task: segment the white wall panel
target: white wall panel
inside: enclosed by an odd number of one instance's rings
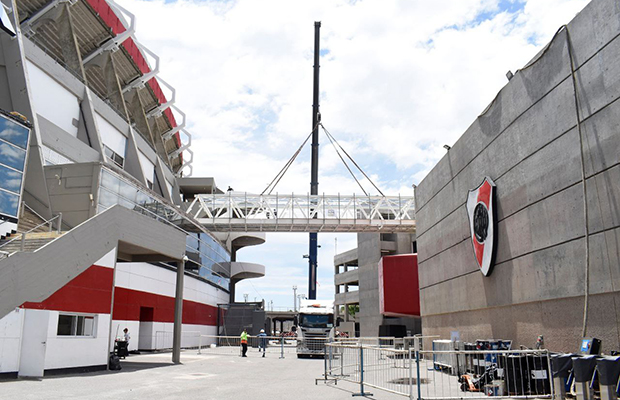
[[[148,181],[153,182],[155,165],[149,160],[149,158],[140,151],[138,151],[138,155],[139,157],[140,163],[144,176]]]
[[[137,341],[131,334],[130,350],[136,349],[151,350],[168,349],[172,348],[173,338],[173,323],[153,322],[123,321],[119,321],[113,320],[113,326],[120,325],[135,326],[135,324],[140,324],[134,328],[133,332],[141,332]],[[211,338],[203,338],[201,343],[200,335],[216,336],[217,326],[212,326],[189,324],[182,324],[182,334],[181,347],[197,347],[200,343],[203,346],[216,342]],[[130,334],[133,329],[130,327]]]
[[[9,372],[17,372],[19,368],[19,364],[21,343],[21,337],[23,317],[23,309],[19,309],[10,313],[1,319],[0,320],[0,373]]]
[[[109,327],[110,318],[109,314],[96,314],[95,333],[94,337],[66,336],[57,336],[57,329],[59,312],[50,310],[49,326],[46,357],[45,362],[45,369],[72,368],[72,367],[102,365],[107,363]]]
[[[103,267],[114,268],[116,261],[116,248],[115,248],[109,252],[96,262],[93,264],[95,265]]]
[[[121,263],[117,263],[116,282],[116,286],[171,297],[175,297],[175,292],[176,272],[162,268],[146,263]],[[215,307],[219,303],[227,303],[229,298],[228,293],[209,284],[186,275],[184,281],[184,299],[187,300],[211,305]]]
[[[99,113],[95,113],[97,125],[103,144],[105,145],[122,157],[125,158],[127,137],[117,129],[103,117]]]
[[[35,112],[41,115],[53,123],[73,136],[77,137],[78,128],[74,125],[73,120],[79,121],[80,115],[79,98],[55,80],[44,71],[28,60],[26,63]]]

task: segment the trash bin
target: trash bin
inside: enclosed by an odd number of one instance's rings
[[[564,400],[566,397],[566,383],[572,368],[572,358],[574,354],[555,353],[551,355],[551,368],[554,382],[555,394],[555,400]]]
[[[116,341],[115,344],[115,354],[116,356],[124,358],[128,356],[128,342],[126,341]]]
[[[527,355],[527,363],[529,386],[530,393],[534,395],[544,395],[551,394],[551,384],[548,370],[548,360],[546,356],[542,354],[538,355]]]
[[[573,364],[573,369],[575,380],[575,385],[577,393],[577,400],[587,400],[592,398],[593,394],[590,386],[590,382],[593,376],[597,361],[595,355],[589,355],[585,356],[572,358]]]
[[[599,375],[600,393],[601,400],[613,400],[617,399],[616,394],[616,387],[620,374],[620,356],[606,356],[597,360],[597,370]]]
[[[529,389],[527,362],[526,356],[522,355],[501,355],[500,357],[499,365],[504,368],[504,379],[506,383],[506,388],[509,395],[525,395]]]

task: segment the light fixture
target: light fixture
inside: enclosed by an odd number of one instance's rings
[[[451,146],[450,146],[446,144],[447,145],[443,145],[443,148],[447,150],[450,150],[451,148]]]
[[[306,254],[301,257],[303,258],[309,258],[309,256],[310,255]]]

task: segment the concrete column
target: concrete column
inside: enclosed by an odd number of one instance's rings
[[[131,115],[132,122],[134,123],[137,130],[151,142],[149,143],[154,143],[153,135],[144,110],[144,106],[140,98],[139,94],[138,89],[133,89],[124,95],[127,102],[128,110]]]
[[[86,67],[97,66],[101,69],[106,89],[105,97],[112,103],[114,107],[122,113],[129,122],[129,116],[122,92],[120,81],[118,77],[117,68],[113,57],[113,53],[109,51],[105,51],[89,61]]]
[[[73,21],[68,3],[63,3],[59,14],[56,20],[55,20],[58,31],[59,39],[65,64],[70,69],[80,76],[86,83],[86,77],[82,62],[82,58],[79,49],[79,47],[75,33]]]
[[[154,144],[156,150],[160,156],[160,158],[168,167],[172,167],[167,155],[167,154],[162,136],[163,133],[158,124],[156,115],[149,118],[147,116],[147,121],[149,121],[151,130],[153,136]],[[174,137],[169,140],[173,140]]]
[[[181,339],[182,333],[182,317],[183,299],[184,277],[185,263],[188,257],[184,256],[183,260],[177,263],[177,276],[176,283],[175,306],[175,315],[173,333],[173,345],[172,362],[175,364],[180,364]]]
[[[239,281],[235,279],[231,279],[230,282],[229,287],[229,291],[230,295],[229,300],[230,303],[234,303],[235,301],[235,291],[236,283]]]

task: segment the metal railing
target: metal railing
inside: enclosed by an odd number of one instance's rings
[[[418,400],[453,399],[480,399],[492,396],[496,398],[551,398],[553,393],[549,355],[548,350],[508,350],[476,351],[454,350],[448,351],[418,350],[419,342],[416,338],[407,338],[394,341],[394,346],[376,345],[367,344],[368,340],[328,343],[326,347],[325,379],[345,380],[359,385],[359,395],[368,395],[367,388],[374,388]],[[438,361],[444,359],[456,360],[453,366]],[[418,342],[413,345],[406,345],[413,342]]]
[[[155,335],[153,336],[154,342],[152,345],[152,349],[154,350],[173,349],[173,339],[174,333],[171,331],[155,331]],[[199,331],[182,331],[181,336],[181,346],[185,348],[190,348],[198,346],[199,344],[201,332]]]
[[[381,196],[301,195],[290,194],[261,195],[233,192],[225,194],[198,195],[186,210],[207,227],[213,230],[242,231],[300,231],[304,232],[323,231],[343,232],[351,231],[410,232],[415,230],[414,198],[410,196]]]
[[[272,356],[276,355],[283,359],[287,355],[292,355],[296,353],[298,341],[296,337],[274,336],[267,336],[261,337],[248,335],[248,354],[259,352],[263,352]],[[227,336],[205,335],[200,335],[200,343],[198,347],[198,354],[211,355],[230,355],[241,356],[241,341],[240,336]]]
[[[214,243],[219,243],[214,236],[187,213],[180,209],[168,203],[154,192],[148,191],[122,172],[116,171],[104,165],[102,169],[102,174],[107,173],[123,182],[142,194],[146,202],[139,203],[135,200],[124,197],[122,193],[114,192],[102,184],[99,185],[99,198],[102,191],[109,193],[118,198],[119,201],[111,205],[107,206],[99,202],[98,207],[98,213],[118,204],[170,226],[188,236],[192,236],[200,248],[195,248],[186,243],[186,250],[195,253],[200,253],[200,249],[208,248],[217,253],[213,246],[192,234],[199,233],[209,235]],[[212,262],[209,266],[198,264],[199,271],[195,272],[187,268],[187,272],[211,281],[228,290],[229,269],[221,263],[228,263],[228,259],[217,260],[210,258]],[[200,267],[212,275],[206,277],[200,273]],[[193,259],[188,261],[197,264]],[[180,224],[189,230],[183,229]]]
[[[53,222],[57,220],[56,227],[56,233],[60,235],[62,231],[62,213],[58,213],[56,216],[39,224],[27,231],[23,232],[14,238],[9,240],[1,245],[0,244],[0,249],[18,240],[21,240],[20,247],[20,251],[24,251],[25,247],[25,243],[27,238],[27,235],[40,228],[41,227],[49,224],[49,232],[52,232],[54,229]],[[13,254],[4,251],[0,252],[7,257]]]

